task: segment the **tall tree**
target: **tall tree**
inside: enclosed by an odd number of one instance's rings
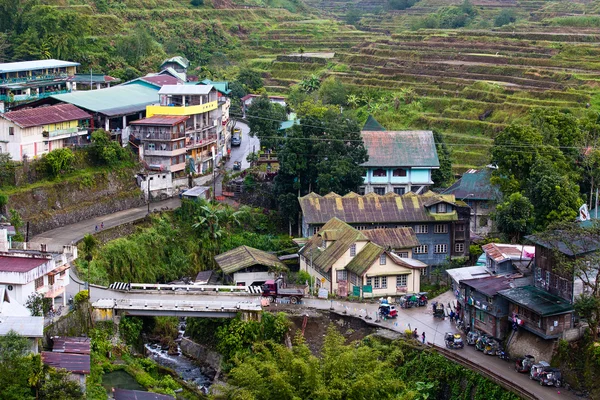
[[[254,99],[246,114],[251,136],[256,136],[260,139],[261,147],[265,147],[271,149],[277,147],[278,143],[278,138],[284,136],[279,130],[281,122],[286,121],[286,111],[281,105],[272,103],[265,94],[259,98]]]
[[[432,170],[432,180],[437,187],[445,187],[450,185],[453,181],[451,154],[449,149],[445,142],[443,135],[439,132],[434,130],[433,134],[440,165],[439,169]]]
[[[240,70],[239,75],[238,73],[237,81],[243,84],[247,91],[255,91],[263,87],[264,83],[262,77],[258,71],[246,68]]]
[[[534,208],[528,198],[519,193],[512,193],[507,201],[497,205],[494,217],[499,231],[506,235],[512,243],[518,243],[523,236],[531,232],[534,221]]]

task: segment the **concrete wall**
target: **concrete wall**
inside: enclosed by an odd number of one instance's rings
[[[183,354],[198,361],[201,366],[203,374],[214,380],[218,379],[221,369],[222,356],[215,351],[210,349],[203,345],[198,344],[187,338],[182,338],[180,345]]]

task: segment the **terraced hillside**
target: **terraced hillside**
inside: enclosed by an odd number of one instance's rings
[[[434,128],[442,131],[452,147],[456,170],[482,165],[488,161],[488,150],[495,134],[511,123],[525,117],[532,107],[565,108],[584,111],[587,107],[599,108],[600,98],[597,94],[600,81],[600,33],[596,28],[563,25],[577,25],[577,11],[592,10],[596,3],[571,4],[566,10],[555,2],[533,1],[489,1],[474,2],[479,9],[479,16],[492,15],[505,7],[516,7],[519,15],[526,14],[528,18],[504,28],[447,30],[435,29],[406,30],[406,26],[420,14],[434,12],[441,6],[459,1],[424,0],[412,9],[401,12],[366,15],[361,23],[361,30],[328,20],[286,21],[262,32],[257,40],[242,39],[251,65],[262,70],[268,78],[268,91],[285,93],[290,85],[315,72],[323,77],[334,76],[351,86],[384,92],[399,92],[413,89],[419,100],[417,117],[374,110],[376,118],[388,128]],[[290,61],[280,56],[301,49],[306,52],[335,52],[335,57],[324,64]],[[311,0],[310,5],[328,4],[331,15],[341,15],[343,4],[359,4],[354,2],[319,2]]]

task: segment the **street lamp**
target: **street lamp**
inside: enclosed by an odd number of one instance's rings
[[[153,177],[150,177],[148,173],[147,178],[147,198],[148,196],[147,203],[147,211],[149,215],[150,213],[150,181],[153,180]]]
[[[467,195],[458,201],[463,201],[465,199],[469,197],[474,196],[474,195],[475,194],[471,193]]]

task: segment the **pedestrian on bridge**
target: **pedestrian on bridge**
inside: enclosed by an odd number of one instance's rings
[[[425,344],[426,339],[426,335],[424,331],[423,331],[421,336],[422,338],[422,343]]]

